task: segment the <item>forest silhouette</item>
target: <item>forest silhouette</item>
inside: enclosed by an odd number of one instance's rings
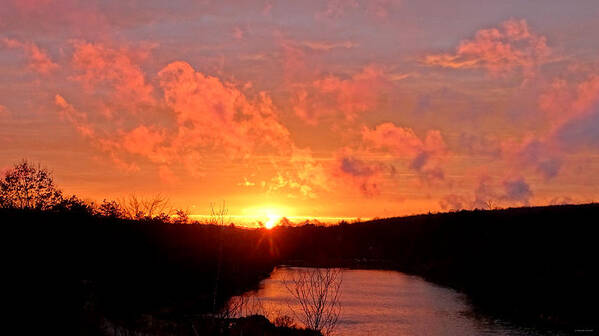
[[[309,330],[277,326],[259,316],[236,320],[237,328],[224,328],[198,316],[221,311],[231,297],[255,288],[279,265],[388,269],[421,276],[427,280],[462,291],[481,314],[502,317],[521,324],[565,330],[597,329],[597,227],[599,204],[568,205],[487,210],[475,210],[382,219],[326,226],[309,224],[294,226],[287,223],[271,229],[238,227],[218,219],[209,223],[190,222],[183,212],[176,212],[159,207],[164,200],[155,199],[158,210],[148,214],[147,207],[152,201],[137,199],[139,211],[131,213],[132,205],[125,202],[105,201],[99,205],[88,203],[75,196],[66,197],[53,183],[47,183],[51,176],[46,170],[23,162],[19,167],[38,177],[29,182],[45,186],[37,189],[44,197],[23,196],[14,183],[19,165],[5,175],[0,185],[0,218],[5,228],[5,246],[14,253],[8,267],[27,278],[31,272],[53,277],[86,278],[54,287],[55,281],[37,277],[20,286],[22,296],[36,301],[36,311],[70,311],[76,314],[52,314],[53,324],[68,324],[77,318],[79,334],[101,335],[107,321],[126,330],[148,330],[147,316],[171,323],[159,325],[158,333],[197,334],[236,335],[245,327],[245,335],[259,334],[282,335],[311,334]],[[65,292],[75,295],[75,304],[68,309],[62,297]]]

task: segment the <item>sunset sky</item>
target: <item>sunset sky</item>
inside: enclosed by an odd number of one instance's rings
[[[225,201],[232,216],[276,215],[318,217],[384,217],[427,212],[487,207],[489,201],[499,207],[590,202],[599,199],[599,1],[414,1],[410,0],[338,1],[154,1],[3,0],[0,9],[0,169],[5,170],[24,157],[51,169],[63,190],[91,200],[117,199],[130,194],[167,196],[173,205],[197,214],[207,214],[210,203]]]

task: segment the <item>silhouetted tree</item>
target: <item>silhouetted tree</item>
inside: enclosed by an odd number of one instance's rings
[[[100,206],[98,207],[97,212],[100,215],[105,217],[116,218],[124,218],[124,212],[122,208],[119,203],[113,200],[109,201],[105,199],[104,199]]]
[[[94,204],[85,201],[79,198],[75,194],[67,198],[65,196],[60,202],[52,207],[53,210],[59,211],[63,211],[71,213],[86,214],[90,215],[94,214]]]
[[[295,299],[301,308],[301,315],[294,311],[302,322],[310,329],[322,332],[323,335],[330,335],[336,327],[341,309],[339,300],[341,293],[342,274],[340,269],[328,268],[307,268],[294,273],[294,276],[284,282],[285,286],[289,292]]]
[[[6,173],[0,181],[0,207],[9,208],[47,210],[59,205],[63,200],[62,192],[55,187],[51,174],[47,169],[32,165],[28,161],[24,160],[16,165]]]

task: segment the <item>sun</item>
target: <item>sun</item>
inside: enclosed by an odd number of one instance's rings
[[[261,204],[263,205],[252,207],[244,208],[242,211],[242,216],[246,217],[250,222],[256,224],[256,227],[263,227],[267,229],[271,229],[280,224],[281,220],[285,217],[288,217],[291,213],[293,216],[293,209],[289,207],[283,205],[277,204]]]
[[[270,229],[271,229],[279,222],[282,217],[280,215],[270,212],[266,214],[267,221],[265,223],[265,228]]]

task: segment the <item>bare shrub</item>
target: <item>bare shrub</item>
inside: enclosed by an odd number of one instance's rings
[[[153,219],[165,221],[169,221],[172,211],[168,199],[161,195],[157,195],[150,197],[140,197],[133,194],[128,197],[119,201],[119,204],[122,210],[122,215],[124,218],[137,220],[148,219]]]
[[[292,277],[284,282],[285,287],[294,298],[301,308],[301,313],[294,311],[299,320],[303,322],[307,328],[319,331],[326,335],[332,334],[337,324],[341,310],[340,301],[342,278],[342,273],[341,269],[326,268],[308,268],[294,272]]]

